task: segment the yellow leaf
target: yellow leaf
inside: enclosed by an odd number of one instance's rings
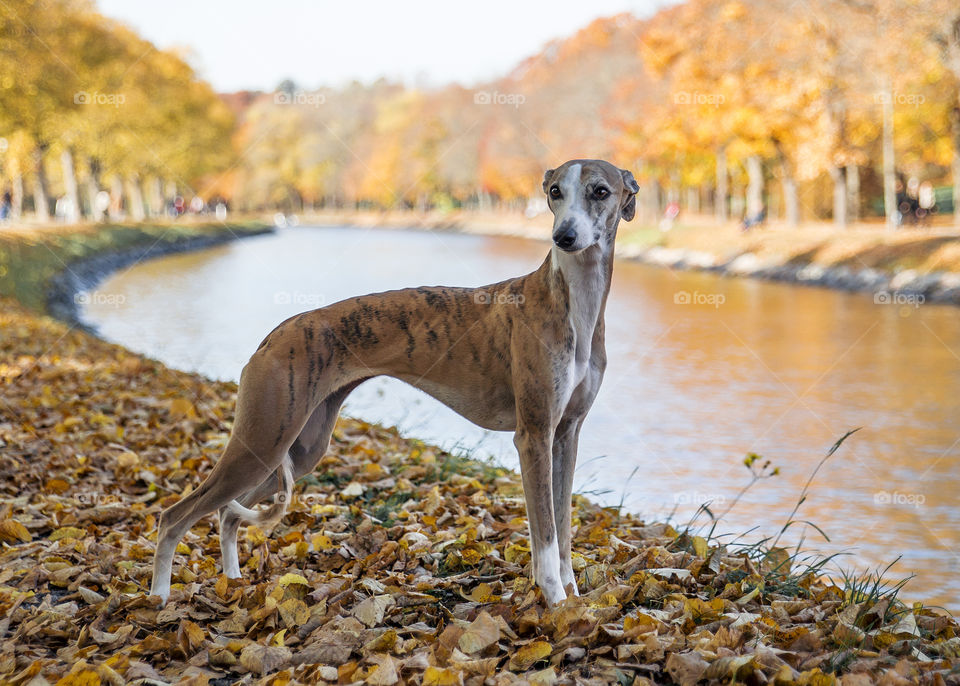
[[[539,640],[528,644],[521,647],[511,658],[508,666],[511,671],[520,672],[526,671],[536,663],[550,656],[552,652],[552,647],[547,641]]]
[[[490,584],[483,582],[476,587],[470,594],[468,597],[472,600],[479,603],[489,603],[499,601],[500,597],[494,593]]]
[[[708,545],[706,541],[703,537],[699,536],[695,536],[692,538],[692,542],[694,549],[695,553],[700,557],[706,557],[708,550]]]
[[[297,584],[308,585],[306,578],[299,574],[291,573],[287,573],[280,577],[278,581],[278,585],[285,587],[291,584]]]
[[[504,558],[506,562],[523,564],[529,557],[530,553],[530,549],[519,544],[511,544],[506,547],[504,551]]]
[[[255,525],[248,525],[245,536],[248,542],[253,546],[259,546],[266,542],[266,535],[260,528]]]
[[[24,542],[30,542],[32,538],[29,532],[24,525],[17,521],[12,519],[7,519],[0,522],[0,540],[7,542],[19,541]]]
[[[99,686],[101,682],[101,678],[97,672],[90,670],[79,670],[66,675],[56,682],[56,686]]]
[[[657,629],[658,623],[654,618],[641,612],[634,615],[627,615],[624,619],[624,632],[630,632],[637,629],[636,633],[643,633]]]
[[[461,674],[462,673],[448,669],[430,666],[424,671],[422,685],[425,686],[461,686],[463,682]]]
[[[228,591],[229,583],[229,579],[224,575],[220,575],[215,585],[215,591],[220,599],[226,599]]]
[[[188,654],[192,654],[204,643],[205,637],[205,632],[199,625],[189,620],[184,619],[181,623],[178,632],[180,636],[181,645],[186,644]]]
[[[70,486],[68,482],[62,479],[54,478],[47,481],[45,485],[45,491],[56,494],[61,494],[68,490]]]
[[[307,622],[310,617],[310,613],[309,609],[304,601],[298,599],[292,598],[281,603],[278,607],[281,617],[287,628],[299,627]]]
[[[198,415],[192,402],[185,398],[177,398],[171,401],[169,410],[171,415],[175,417],[189,418],[194,418]]]
[[[125,451],[117,456],[116,458],[118,466],[125,468],[133,467],[139,464],[139,456],[135,453],[131,451]]]
[[[324,551],[328,551],[337,547],[334,543],[328,536],[321,534],[316,534],[312,536],[312,542],[314,550],[322,552]]]
[[[50,541],[57,541],[66,538],[70,538],[77,539],[82,538],[87,534],[86,530],[75,527],[69,526],[67,527],[62,527],[52,532],[48,537]]]

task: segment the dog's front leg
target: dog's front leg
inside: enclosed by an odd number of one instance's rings
[[[573,478],[576,464],[579,433],[583,418],[579,416],[565,416],[557,428],[553,444],[552,461],[552,473],[554,517],[557,531],[560,569],[560,581],[564,589],[571,588],[572,595],[579,595],[576,579],[572,568],[571,547],[571,507]]]
[[[554,605],[567,597],[561,581],[559,547],[554,516],[552,486],[552,431],[543,426],[529,427],[521,423],[515,432],[514,441],[519,454],[523,487],[529,526],[534,580],[540,587],[546,601]]]

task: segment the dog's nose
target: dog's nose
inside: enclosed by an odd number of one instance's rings
[[[553,240],[557,246],[566,251],[575,244],[576,238],[576,232],[574,228],[573,222],[563,221],[553,235]]]

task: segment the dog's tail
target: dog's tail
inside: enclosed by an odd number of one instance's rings
[[[273,504],[262,510],[255,510],[245,507],[235,500],[230,501],[226,506],[230,512],[239,517],[243,523],[253,524],[267,528],[274,526],[282,519],[292,498],[293,480],[293,465],[290,456],[285,454],[278,471],[279,481],[279,489]]]

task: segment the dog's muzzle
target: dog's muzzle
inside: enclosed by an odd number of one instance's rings
[[[565,251],[569,251],[573,247],[576,242],[577,234],[572,221],[564,220],[554,232],[552,237],[555,244],[561,249]]]

